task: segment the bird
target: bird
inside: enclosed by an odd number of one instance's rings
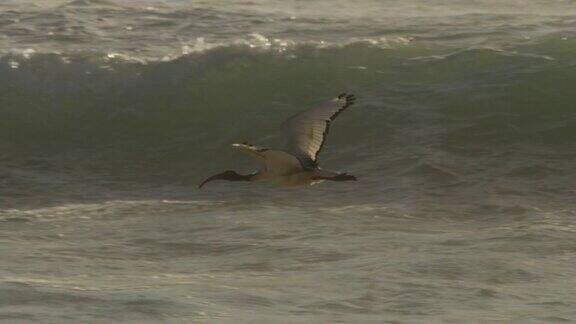
[[[248,181],[271,180],[280,186],[307,186],[316,184],[326,180],[331,181],[357,181],[356,177],[347,173],[326,170],[319,167],[318,156],[324,145],[331,124],[338,115],[349,107],[354,104],[356,98],[353,94],[341,93],[341,94],[312,109],[301,112],[285,120],[281,127],[283,133],[287,141],[287,150],[277,150],[259,147],[246,143],[231,145],[234,150],[247,154],[259,162],[261,167],[259,171],[248,174],[240,174],[232,170],[228,170],[209,177],[199,184],[198,188],[200,189],[209,182],[216,180],[239,181]]]

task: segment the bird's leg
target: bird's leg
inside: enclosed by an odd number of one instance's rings
[[[314,177],[314,180],[320,180],[339,181],[357,181],[357,179],[355,176],[345,173],[340,173],[335,176],[329,177],[322,176]]]
[[[203,181],[198,187],[199,189],[201,188],[207,183],[214,180],[240,181],[251,181],[253,177],[255,174],[242,175],[232,170],[229,170],[212,176]]]

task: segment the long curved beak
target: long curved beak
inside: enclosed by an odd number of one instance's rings
[[[242,175],[237,173],[237,172],[230,170],[217,174],[212,176],[203,181],[198,187],[200,189],[207,183],[214,180],[240,181],[251,181],[255,174]]]
[[[219,173],[215,175],[209,177],[199,184],[198,189],[201,189],[205,184],[214,180],[222,180],[227,178],[228,172],[229,171],[224,171],[226,172]]]

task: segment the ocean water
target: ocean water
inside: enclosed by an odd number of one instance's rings
[[[573,0],[391,0],[333,1],[35,0],[0,0],[0,323],[574,323],[576,319],[576,6]],[[280,147],[279,125],[287,117],[344,91],[356,94],[358,102],[335,120],[320,159],[321,166],[357,175],[359,182],[325,183],[308,188],[286,189],[263,183],[211,183],[200,191],[196,185],[210,174],[232,168],[245,173],[257,167],[254,162],[229,150],[230,143],[246,141],[265,147]]]

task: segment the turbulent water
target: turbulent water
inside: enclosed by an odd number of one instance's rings
[[[218,323],[566,323],[576,322],[576,5],[572,0],[292,1],[74,0],[5,0],[0,2],[0,317],[1,323],[113,323],[117,322]],[[358,102],[335,120],[320,159],[323,166],[357,175],[359,182],[325,183],[310,188],[282,189],[263,183],[211,183],[200,192],[195,186],[206,176],[229,168],[247,173],[258,165],[230,151],[229,143],[246,141],[271,148],[282,145],[278,127],[285,118],[342,92],[355,93]]]

